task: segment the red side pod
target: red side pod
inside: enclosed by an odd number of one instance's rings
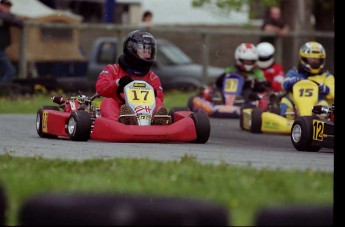
[[[65,126],[68,119],[70,115],[70,113],[63,112],[54,110],[45,110],[43,111],[42,120],[42,132],[50,134],[60,136],[69,136],[66,132]]]

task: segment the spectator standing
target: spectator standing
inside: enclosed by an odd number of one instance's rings
[[[257,64],[260,69],[263,70],[265,78],[269,84],[270,89],[275,92],[281,92],[282,90],[282,83],[284,79],[285,74],[283,66],[275,61],[274,55],[275,53],[275,48],[271,43],[267,42],[260,42],[256,47],[258,55],[258,59]]]
[[[281,9],[277,6],[270,6],[272,7],[268,8],[265,16],[263,20],[263,24],[261,28],[264,31],[270,32],[274,32],[279,36],[283,36],[287,35],[289,31],[289,27],[287,24],[283,19],[281,13]],[[274,45],[275,45],[275,39],[277,38],[271,37],[265,37],[261,39],[261,42],[269,42]]]
[[[145,11],[142,16],[141,23],[140,21],[139,27],[144,30],[150,29],[152,26],[153,17],[153,13],[150,11]]]
[[[21,28],[23,25],[23,21],[10,12],[13,3],[9,0],[0,0],[0,83],[9,83],[15,78],[16,74],[16,70],[15,68],[6,55],[5,51],[7,47],[11,45],[11,34],[10,27],[13,25]]]

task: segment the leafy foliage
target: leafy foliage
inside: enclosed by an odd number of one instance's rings
[[[245,5],[250,5],[257,1],[255,0],[193,0],[192,2],[192,6],[195,7],[208,7],[206,6],[214,5],[221,9],[229,12],[232,11],[239,11]],[[262,0],[260,1],[259,1],[262,6],[267,7],[275,5],[280,5],[281,0]]]

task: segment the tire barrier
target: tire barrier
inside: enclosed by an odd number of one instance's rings
[[[296,206],[290,206],[271,208],[265,208],[261,210],[256,214],[255,219],[255,225],[258,226],[333,226],[333,206],[314,206],[298,205],[300,206],[294,205]]]
[[[129,225],[172,226],[196,226],[200,225],[211,226],[229,226],[228,210],[222,207],[208,202],[195,200],[169,197],[159,197],[127,195],[91,194],[42,194],[30,198],[24,202],[20,209],[18,219],[20,225],[92,225],[96,226],[109,225],[117,225],[125,226]]]
[[[0,226],[5,226],[6,222],[5,221],[5,217],[7,216],[5,216],[7,205],[6,197],[4,188],[1,185],[0,187]]]

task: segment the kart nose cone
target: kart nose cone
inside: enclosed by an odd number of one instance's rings
[[[297,143],[298,142],[300,141],[301,137],[302,130],[301,129],[300,125],[294,125],[294,127],[292,129],[292,133],[291,133],[293,141]]]

